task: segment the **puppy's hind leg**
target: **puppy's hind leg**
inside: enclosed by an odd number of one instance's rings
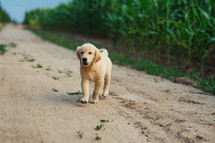
[[[89,80],[85,80],[87,79],[81,81],[83,82],[81,82],[82,88],[82,92],[84,97],[81,99],[81,103],[87,103],[89,99]]]
[[[104,89],[103,93],[103,97],[107,97],[107,96],[109,93],[110,80],[111,78],[110,72],[106,74],[105,77]]]
[[[104,81],[103,79],[102,85],[101,92],[100,90],[99,97],[101,97],[103,96],[103,89],[104,85]]]

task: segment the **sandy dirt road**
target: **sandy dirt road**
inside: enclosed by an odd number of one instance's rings
[[[76,92],[81,90],[79,68],[79,63],[74,52],[41,39],[32,33],[17,26],[8,25],[0,31],[0,43],[6,44],[13,42],[18,45],[14,48],[8,47],[8,51],[5,55],[0,55],[0,143],[7,143],[76,143],[80,142],[87,143],[95,142],[114,143],[144,143],[148,142],[157,143],[175,143],[179,142],[192,143],[215,143],[215,96],[202,95],[200,91],[191,87],[179,84],[157,77],[148,75],[143,72],[123,67],[113,66],[110,92],[110,96],[106,99],[100,99],[99,104],[81,104],[77,102],[81,95],[68,95],[67,92]],[[95,130],[96,126],[101,124],[100,119],[110,120],[106,123],[102,123],[103,127],[99,130]],[[96,133],[102,139],[96,141]],[[37,63],[44,67],[37,69]],[[81,139],[78,133],[79,131],[83,134]],[[59,91],[54,93],[53,88]]]

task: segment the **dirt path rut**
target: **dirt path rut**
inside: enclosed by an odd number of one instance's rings
[[[80,84],[79,63],[74,52],[40,39],[39,37],[19,26],[7,25],[0,33],[0,43],[6,44],[13,42],[17,44],[16,48],[8,47],[8,52],[0,56],[0,142],[9,143],[30,143],[39,143],[62,143],[81,142],[128,143],[143,143],[147,142],[158,143],[171,143],[184,142],[188,143],[215,142],[215,96],[202,95],[200,91],[191,87],[179,84],[157,77],[148,75],[143,72],[137,71],[124,67],[113,66],[110,96],[106,99],[100,99],[99,103],[95,105],[91,104],[84,105],[77,102],[81,95],[68,95],[67,92],[76,92],[81,90]],[[110,120],[104,124],[100,130],[95,130],[96,126],[101,124],[100,119]],[[97,141],[96,136],[102,137]]]

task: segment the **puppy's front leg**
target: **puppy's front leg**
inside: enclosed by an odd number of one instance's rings
[[[91,103],[96,104],[94,103],[98,103],[99,94],[101,93],[103,80],[96,80],[95,85],[94,93],[93,94],[93,98],[91,102]]]
[[[82,92],[84,97],[81,99],[81,103],[87,103],[89,99],[89,80],[85,79],[84,80],[83,79],[81,83],[82,85]]]

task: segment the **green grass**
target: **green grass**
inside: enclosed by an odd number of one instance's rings
[[[12,42],[7,45],[10,47],[16,48],[15,47],[18,45],[16,43]]]
[[[34,59],[29,59],[28,62],[34,62],[36,60]]]
[[[4,55],[2,54],[6,53],[7,50],[6,49],[7,45],[4,44],[0,44],[0,55]]]
[[[106,122],[109,122],[109,120],[108,120],[103,119],[99,121],[104,123]]]
[[[131,67],[139,70],[143,70],[147,73],[153,75],[161,76],[165,78],[172,79],[174,79],[174,77],[178,77],[189,76],[189,74],[184,74],[186,73],[181,72],[178,70],[172,68],[168,68],[161,65],[155,63],[151,61],[143,59],[140,61],[133,60],[127,56],[125,55],[121,55],[114,53],[115,54],[110,54],[110,58],[113,59],[116,64],[126,66],[131,66]]]
[[[54,88],[52,88],[51,91],[56,92],[58,92],[58,90]]]
[[[101,125],[97,125],[95,129],[96,130],[100,130],[103,126],[103,124],[99,124]]]
[[[67,77],[71,77],[73,72],[74,71],[68,70],[63,70],[65,71],[58,70],[58,73],[62,73],[66,75]]]
[[[129,66],[135,69],[139,70],[143,70],[147,73],[153,75],[160,76],[174,81],[175,78],[180,77],[187,77],[193,80],[198,85],[194,87],[202,90],[202,91],[211,93],[215,95],[215,81],[213,76],[209,79],[205,79],[201,77],[197,74],[193,72],[192,74],[190,73],[185,73],[176,69],[163,66],[155,63],[151,61],[145,59],[139,60],[135,60],[128,57],[127,55],[123,54],[117,54],[119,53],[109,51],[109,55],[112,61],[117,64],[120,65],[125,66]],[[46,32],[37,30],[29,29],[30,30],[45,40],[47,40],[64,47],[73,50],[75,50],[77,46],[81,45],[82,44],[70,39],[68,39],[60,35],[56,34],[51,34],[50,32]]]
[[[47,67],[46,70],[49,71],[51,70],[51,67]]]
[[[153,75],[159,76],[172,80],[176,79],[178,77],[187,77],[191,79],[195,82],[196,82],[197,86],[195,86],[195,87],[200,89],[205,92],[211,93],[215,95],[215,80],[213,76],[212,75],[210,79],[205,79],[198,76],[198,74],[194,73],[185,73],[173,68],[166,67],[155,63],[151,61],[143,59],[140,61],[133,60],[127,56],[125,55],[121,55],[114,53],[115,54],[110,54],[110,58],[113,59],[116,64],[126,66],[131,66],[131,67],[139,70],[143,70],[147,73]],[[181,83],[183,83],[182,81]]]
[[[52,78],[55,80],[59,80],[60,78],[61,77],[57,77],[53,76]]]
[[[96,132],[96,138],[94,139],[98,140],[101,140],[102,139]]]
[[[67,70],[65,73],[67,77],[71,77],[73,72],[74,71]]]
[[[12,48],[16,47],[16,43],[12,42],[10,43],[6,45],[7,44],[0,44],[0,55],[2,55],[6,53],[7,51],[7,49],[5,48],[10,47],[14,47]]]
[[[73,41],[58,34],[55,34],[47,32],[43,32],[38,30],[27,28],[29,30],[41,37],[42,39],[47,40],[58,45],[65,47],[72,50],[76,50],[76,47],[80,45],[80,43]]]
[[[207,79],[204,79],[200,78],[197,84],[198,84],[198,88],[206,92],[209,92],[214,94],[215,96],[215,81],[213,76],[210,77],[212,78],[205,80]]]
[[[31,55],[27,55],[23,54],[23,58],[25,59],[19,61],[23,62],[34,62],[35,60]]]
[[[82,139],[83,137],[83,132],[79,131],[77,133],[80,138]]]
[[[39,64],[35,65],[37,66],[32,65],[32,68],[43,68],[43,66]]]
[[[68,95],[74,95],[83,94],[79,91],[75,92],[67,92]]]

